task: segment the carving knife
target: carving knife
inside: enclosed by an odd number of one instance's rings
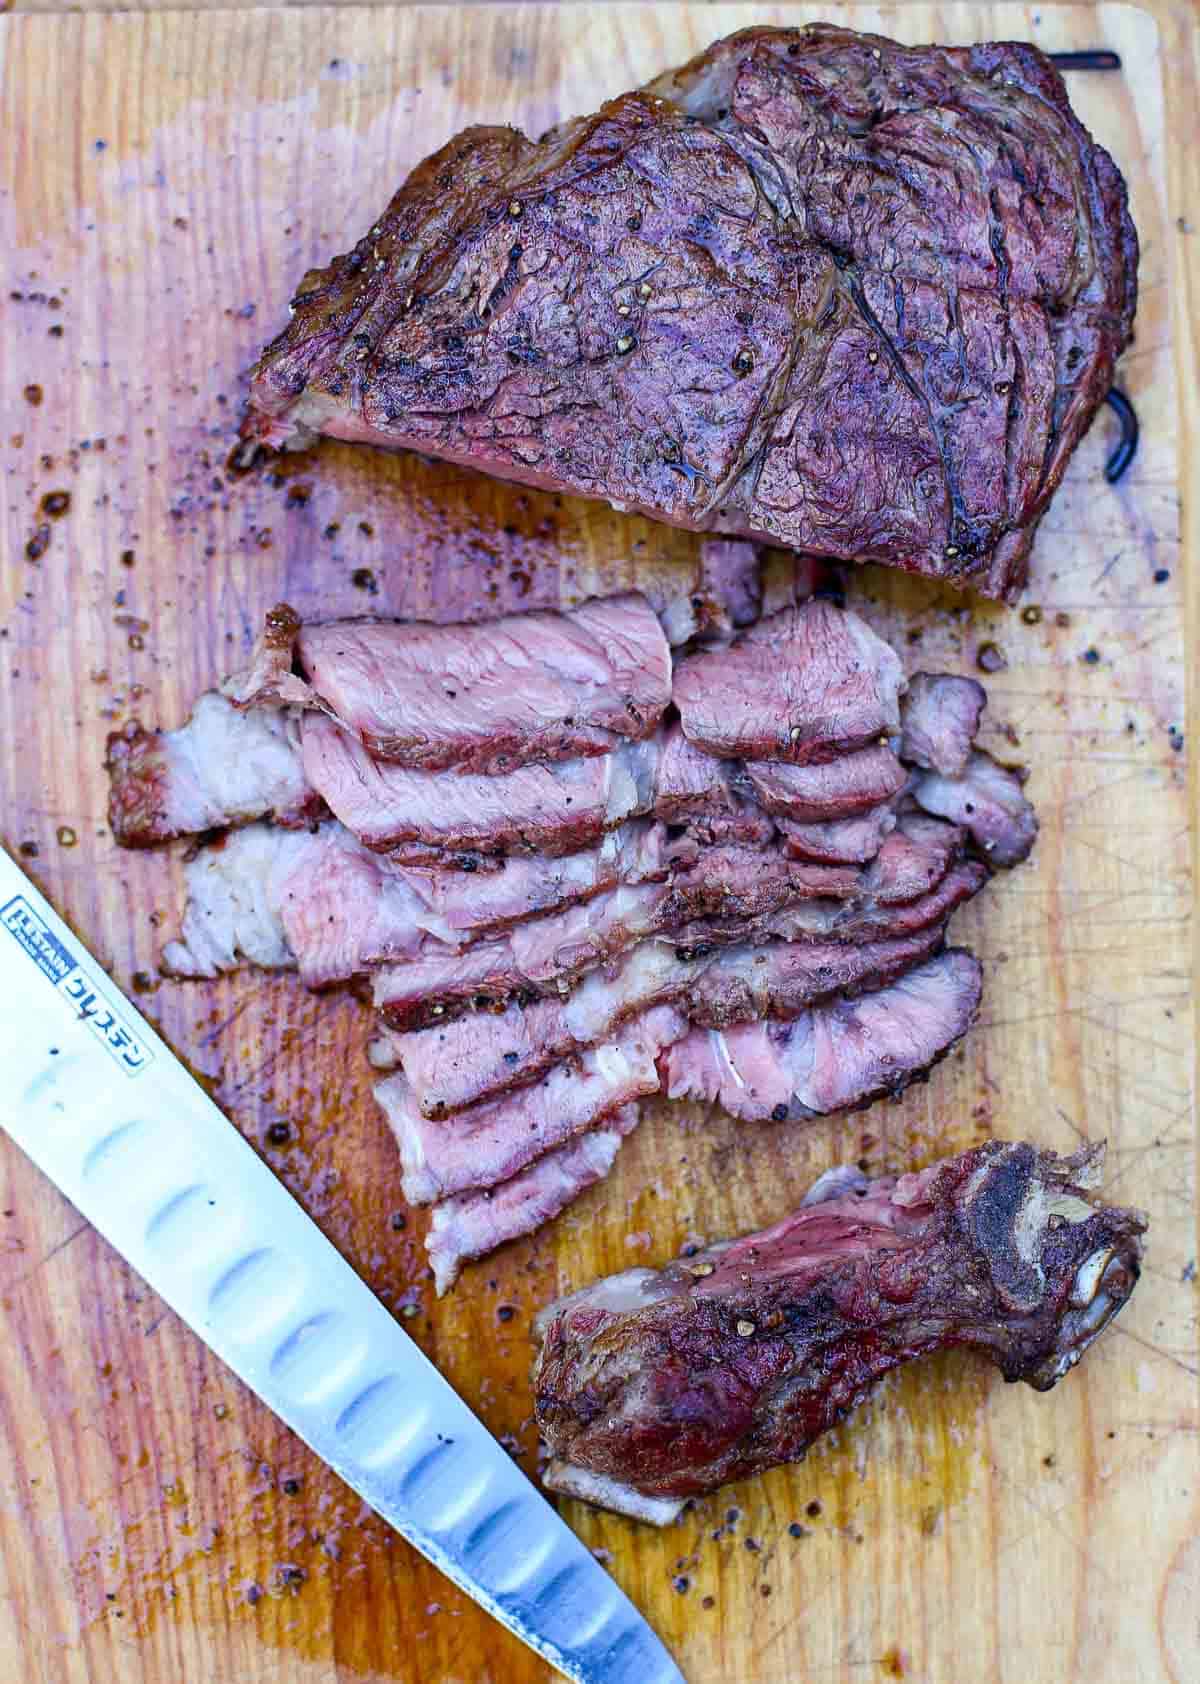
[[[195,1333],[347,1483],[437,1567],[539,1654],[581,1684],[684,1684],[683,1676],[641,1615],[118,989],[12,860],[0,849],[0,986],[8,1003],[0,1028],[0,1125]]]

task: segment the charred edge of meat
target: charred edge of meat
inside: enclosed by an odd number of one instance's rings
[[[152,848],[174,836],[166,817],[168,794],[166,786],[167,770],[162,755],[162,733],[158,730],[148,730],[136,719],[107,736],[104,766],[110,779],[107,811],[109,826],[116,841],[125,848]]]
[[[1107,1206],[1093,1193],[1105,1149],[1089,1145],[1067,1159],[1023,1143],[992,1141],[913,1175],[867,1183],[835,1182],[818,1202],[759,1234],[724,1242],[659,1271],[638,1268],[596,1283],[541,1311],[534,1332],[542,1340],[533,1375],[537,1419],[561,1482],[564,1468],[597,1475],[608,1485],[589,1492],[573,1472],[577,1493],[625,1509],[645,1497],[681,1499],[804,1455],[809,1445],[860,1403],[887,1372],[920,1355],[964,1345],[997,1365],[1006,1378],[1047,1390],[1069,1371],[1127,1301],[1138,1280],[1146,1218],[1136,1210]]]
[[[312,690],[300,669],[298,657],[298,643],[303,627],[301,617],[288,603],[280,602],[265,613],[263,628],[255,642],[248,667],[228,676],[220,686],[221,695],[242,711],[258,704],[295,705],[332,713]]]

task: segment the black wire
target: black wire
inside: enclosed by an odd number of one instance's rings
[[[1115,51],[1104,49],[1055,52],[1048,55],[1051,60],[1059,69],[1066,70],[1119,71],[1122,67],[1120,56]]]
[[[1111,387],[1106,395],[1105,400],[1119,418],[1122,431],[1121,439],[1108,458],[1104,471],[1106,481],[1110,484],[1115,484],[1121,479],[1133,461],[1138,446],[1140,430],[1137,415],[1128,397],[1115,387]]]

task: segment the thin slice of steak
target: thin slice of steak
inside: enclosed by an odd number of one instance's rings
[[[743,769],[732,761],[719,759],[690,743],[677,721],[664,732],[656,772],[655,813],[667,823],[685,826],[708,846],[728,843],[765,844],[771,841],[776,827],[754,798]]]
[[[760,621],[729,644],[685,656],[675,664],[673,695],[687,739],[711,754],[754,761],[786,761],[804,765],[832,760],[876,742],[899,729],[899,693],[904,681],[898,655],[856,615],[818,597]],[[837,812],[797,816],[846,816]]]
[[[1002,766],[983,750],[973,750],[961,775],[949,778],[933,771],[921,776],[913,785],[913,798],[928,813],[946,818],[969,831],[977,847],[992,864],[1009,868],[1023,861],[1030,852],[1039,830],[1036,816],[1023,791],[1023,776]]]
[[[961,827],[915,812],[903,812],[863,874],[862,891],[865,898],[882,907],[911,903],[935,891],[962,854],[966,833]]]
[[[667,1096],[715,1102],[745,1122],[821,1115],[861,1105],[884,1093],[897,1094],[945,1055],[973,1023],[980,999],[981,973],[977,960],[964,950],[953,949],[901,975],[877,991],[813,1006],[784,1022],[764,1020],[712,1030],[697,1029],[667,1054]]]
[[[819,23],[800,30],[756,27],[717,42],[685,66],[531,141],[501,129],[470,129],[415,169],[352,252],[302,278],[289,324],[258,361],[244,431],[247,440],[305,446],[318,433],[423,452],[527,484],[599,498],[683,527],[730,532],[846,560],[880,561],[1006,597],[1021,590],[1035,526],[1106,392],[1133,322],[1138,246],[1119,172],[1073,114],[1061,76],[1035,46],[1019,43],[913,47]]]
[[[944,939],[944,925],[934,924],[911,933],[842,945],[776,941],[723,953],[709,963],[688,990],[685,1003],[691,1024],[706,1030],[747,1023],[763,1018],[786,1022],[808,1013],[814,1001],[844,990],[879,989],[910,972],[940,949]]]
[[[761,808],[774,816],[806,823],[822,823],[861,816],[894,799],[906,786],[910,774],[887,744],[877,744],[827,762],[807,765],[794,765],[781,761],[751,761],[746,763],[743,774]]]
[[[106,766],[110,777],[109,824],[116,840],[125,847],[151,847],[184,836],[273,816],[278,825],[306,824],[325,809],[304,778],[296,725],[274,706],[240,711],[218,693],[202,693],[185,724],[174,731],[146,730],[135,722],[108,736]]]
[[[873,859],[897,821],[893,803],[882,803],[855,817],[825,821],[805,822],[781,818],[775,821],[781,846],[792,857],[827,863],[867,863]]]
[[[404,1074],[394,1074],[377,1084],[374,1093],[401,1148],[404,1196],[410,1203],[425,1204],[468,1190],[490,1187],[509,1178],[548,1151],[592,1127],[631,1102],[659,1091],[658,1058],[662,1050],[688,1033],[687,1020],[671,1007],[657,1007],[624,1025],[614,1037],[553,1068],[543,1078],[495,1099],[433,1121],[422,1114]]]
[[[656,1270],[641,1268],[602,1280],[547,1307],[537,1318],[533,1384],[539,1429],[552,1455],[546,1484],[661,1523],[673,1517],[684,1499],[803,1456],[810,1445],[865,1399],[883,1376],[903,1363],[950,1346],[965,1346],[999,1367],[1006,1378],[1046,1390],[1065,1375],[1127,1301],[1138,1279],[1146,1220],[1139,1212],[1104,1205],[1094,1192],[1102,1170],[1103,1148],[1085,1148],[1065,1159],[1027,1144],[993,1141],[916,1173],[870,1181],[843,1172],[824,1196],[766,1229]]]
[[[974,679],[948,674],[919,672],[909,678],[901,703],[902,734],[899,753],[906,762],[953,778],[965,770],[988,698],[982,686]]]
[[[446,866],[455,864],[455,856],[489,855],[517,851],[564,855],[597,845],[606,831],[651,808],[658,740],[626,744],[614,753],[544,765],[528,765],[502,776],[432,773],[374,760],[356,739],[321,714],[306,714],[301,725],[305,773],[337,817],[369,846],[419,864],[429,859],[429,848],[442,849]]]
[[[622,1139],[636,1127],[640,1116],[635,1102],[614,1113],[604,1127],[593,1128],[540,1157],[506,1182],[484,1190],[454,1195],[435,1206],[426,1244],[439,1296],[452,1287],[465,1261],[486,1255],[508,1241],[534,1232],[609,1172]]]
[[[303,983],[317,989],[353,980],[375,967],[405,957],[415,959],[425,951],[454,952],[454,943],[469,941],[427,907],[396,868],[366,848],[338,823],[327,821],[314,830],[288,831],[257,823],[235,831],[200,849],[185,865],[187,900],[179,937],[163,947],[163,967],[178,977],[209,978],[247,964],[269,969],[298,967]]]
[[[432,912],[452,931],[464,934],[500,929],[590,898],[617,885],[635,885],[665,879],[671,867],[671,854],[664,825],[635,819],[606,833],[594,847],[553,858],[537,854],[515,854],[497,857],[494,870],[473,872],[433,864],[394,867]]]
[[[423,622],[333,621],[302,625],[284,604],[273,610],[248,674],[228,681],[224,692],[241,705],[273,701],[296,702],[324,711],[360,740],[373,757],[429,773],[450,769],[473,774],[501,774],[534,762],[559,761],[603,753],[654,733],[671,696],[671,653],[659,621],[642,594],[627,594],[588,601],[571,611],[530,611],[476,624],[437,625]],[[294,632],[288,648],[281,631],[290,622]]]

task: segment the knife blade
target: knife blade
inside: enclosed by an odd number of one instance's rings
[[[445,1574],[539,1654],[580,1684],[683,1684],[684,1677],[642,1616],[180,1063],[9,856],[0,849],[0,985],[9,1004],[0,1027],[0,1125],[163,1299],[342,1479]]]

